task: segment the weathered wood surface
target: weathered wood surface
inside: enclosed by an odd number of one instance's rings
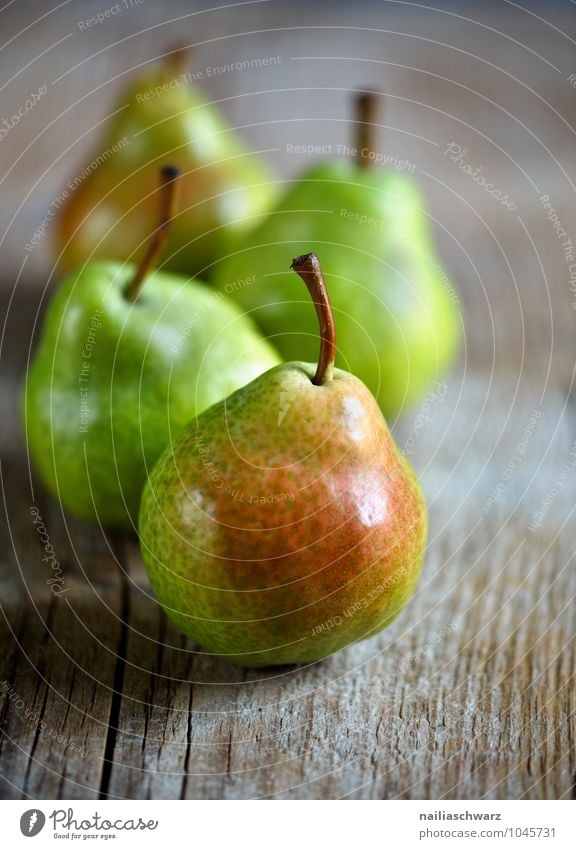
[[[576,768],[575,605],[576,405],[573,384],[576,314],[561,246],[538,198],[546,192],[575,242],[573,130],[575,91],[565,82],[574,65],[565,36],[513,8],[491,19],[485,10],[472,16],[523,42],[526,48],[456,18],[388,9],[383,20],[380,6],[355,6],[354,23],[428,36],[429,44],[372,32],[320,33],[281,31],[213,47],[221,61],[252,55],[284,55],[284,69],[271,85],[307,86],[311,91],[280,98],[288,117],[345,116],[344,92],[326,94],[322,87],[352,88],[368,76],[406,100],[392,103],[386,143],[418,165],[416,175],[429,197],[443,254],[461,293],[467,344],[459,367],[431,397],[394,426],[398,442],[408,450],[425,486],[431,512],[430,541],[423,577],[415,598],[397,621],[380,636],[310,667],[252,672],[237,670],[198,651],[165,620],[151,596],[133,538],[112,537],[66,516],[35,481],[33,492],[19,428],[17,388],[26,360],[45,268],[45,244],[31,257],[11,302],[11,279],[4,280],[6,326],[2,344],[3,533],[1,554],[0,793],[4,798],[572,798]],[[42,204],[70,169],[56,162],[37,189],[34,209],[16,234],[6,228],[21,199],[17,177],[25,178],[25,158],[7,181],[9,202],[1,211],[8,258],[18,270],[23,243],[42,217]],[[513,214],[488,196],[444,157],[440,146],[455,139],[519,205]],[[291,26],[278,4],[205,20],[207,35]],[[45,108],[32,111],[24,136],[8,135],[7,163],[83,88],[68,75]],[[38,60],[50,81],[110,39],[101,27],[83,44],[76,33],[50,62]],[[93,87],[144,57],[142,40],[93,61]],[[289,56],[338,56],[373,57],[419,69],[402,74],[399,68],[290,61]],[[30,508],[39,512],[62,571],[64,593],[55,597],[47,582],[52,575]],[[74,20],[56,20],[28,37],[31,57],[73,29]],[[212,96],[268,88],[267,78],[230,75],[213,83]],[[148,8],[116,22],[115,39],[151,24],[159,12]],[[249,98],[248,119],[237,104],[226,107],[239,125],[262,119],[263,104]],[[47,130],[45,167],[61,152],[61,137]],[[556,25],[574,34],[576,17],[567,3]],[[327,137],[322,124],[305,123],[304,140]],[[451,28],[442,38],[486,61],[437,45],[447,20]],[[332,23],[351,25],[350,12],[335,4]],[[18,91],[28,93],[42,81],[27,71]],[[76,121],[86,129],[95,119],[83,104]],[[276,155],[285,174],[302,165]],[[110,100],[102,94],[92,102],[103,115]],[[465,92],[433,75],[442,75],[474,89]],[[287,129],[279,127],[270,145],[279,149]],[[487,64],[488,60],[523,82],[524,88]],[[347,135],[337,120],[331,127],[339,142]],[[23,64],[10,45],[14,71]],[[309,24],[326,23],[317,10]],[[558,67],[554,71],[533,50]]]

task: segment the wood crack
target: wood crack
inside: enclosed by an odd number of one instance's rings
[[[184,761],[184,771],[180,799],[185,799],[188,779],[188,774],[192,744],[192,713],[194,689],[193,684],[190,684],[190,690],[188,710],[187,732],[186,749]]]
[[[121,624],[119,643],[117,652],[113,683],[113,688],[103,760],[103,764],[98,799],[107,799],[112,771],[114,754],[118,735],[126,660],[128,629],[129,603],[129,581],[121,565]],[[115,536],[111,540],[111,546],[120,565],[123,560],[124,546],[121,539],[117,540]]]

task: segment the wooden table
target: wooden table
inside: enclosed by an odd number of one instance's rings
[[[576,240],[574,129],[576,12],[569,2],[521,8],[512,3],[464,6],[385,3],[304,5],[300,15],[273,0],[176,20],[201,8],[189,3],[143,4],[83,33],[76,23],[100,9],[94,3],[72,3],[35,24],[34,3],[20,2],[0,13],[2,40],[33,24],[4,48],[4,116],[45,82],[48,94],[2,141],[3,336],[1,397],[3,402],[2,667],[0,674],[0,793],[7,798],[432,798],[572,798],[576,766],[575,611],[576,398],[574,393],[575,297],[561,241]],[[421,477],[430,506],[431,530],[425,569],[416,596],[398,620],[379,636],[310,667],[242,672],[200,652],[166,621],[150,593],[135,539],[105,532],[67,516],[30,476],[20,429],[18,391],[51,269],[48,237],[25,259],[24,246],[59,189],[98,142],[97,122],[110,111],[123,74],[184,34],[194,43],[199,68],[254,56],[282,56],[270,69],[212,77],[206,89],[256,148],[266,148],[279,171],[288,177],[308,163],[287,153],[286,143],[343,143],[349,136],[349,91],[371,83],[389,94],[381,144],[410,162],[427,197],[441,254],[460,292],[466,341],[459,364],[437,393],[393,425]],[[512,211],[483,189],[445,152],[450,142],[466,151],[465,161],[485,174],[517,207]],[[30,511],[37,509],[61,568],[66,594],[51,593],[44,548]],[[560,219],[567,239],[558,239],[544,194]]]

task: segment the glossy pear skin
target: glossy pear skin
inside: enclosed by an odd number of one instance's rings
[[[401,173],[376,169],[361,169],[345,160],[315,167],[292,185],[282,203],[267,217],[237,251],[216,266],[214,274],[216,285],[224,287],[237,277],[256,274],[256,283],[234,295],[274,342],[286,360],[313,360],[316,355],[315,315],[286,265],[285,256],[291,252],[313,251],[320,255],[338,330],[338,365],[359,377],[375,395],[385,415],[391,417],[416,402],[441,375],[455,355],[460,339],[460,318],[457,298],[438,261],[427,224],[423,201],[413,180]]]
[[[118,105],[128,104],[108,124],[100,144],[94,152],[88,175],[73,188],[57,222],[56,246],[60,267],[67,272],[94,258],[130,260],[154,229],[158,202],[158,171],[164,165],[169,164],[180,168],[178,211],[171,225],[171,252],[164,264],[167,269],[202,277],[213,260],[224,252],[253,225],[252,217],[267,209],[273,201],[274,190],[269,170],[261,158],[251,153],[236,133],[229,129],[217,110],[183,79],[181,72],[166,62],[138,76],[119,98]],[[142,98],[156,87],[171,86],[161,94],[148,99]],[[99,165],[92,166],[99,156]]]
[[[34,464],[46,486],[73,514],[114,527],[134,528],[146,475],[167,445],[192,417],[279,362],[277,355],[237,306],[201,283],[161,272],[151,273],[135,303],[126,299],[124,292],[135,271],[131,266],[95,262],[63,283],[49,306],[41,338],[28,372],[24,402],[28,445]]]
[[[191,422],[155,466],[143,495],[140,517],[141,550],[152,587],[169,617],[201,646],[239,665],[253,667],[314,661],[378,632],[396,616],[412,594],[420,572],[426,540],[427,517],[422,492],[408,463],[397,449],[374,398],[358,379],[337,369],[327,385],[313,385],[314,366],[290,362],[274,368]]]

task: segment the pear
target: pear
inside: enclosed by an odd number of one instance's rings
[[[275,192],[269,169],[226,124],[216,108],[188,82],[189,76],[184,69],[185,50],[174,50],[163,62],[139,73],[119,98],[119,110],[108,124],[105,135],[87,166],[69,182],[69,196],[62,208],[57,224],[56,240],[61,270],[68,271],[96,258],[128,260],[150,233],[158,168],[164,164],[175,164],[181,171],[181,211],[172,226],[172,252],[165,264],[168,269],[192,275],[203,276],[210,263],[242,237],[253,216],[259,214],[272,204]]]
[[[136,267],[111,261],[90,262],[64,282],[49,305],[38,348],[33,358],[25,385],[24,406],[27,440],[32,459],[45,485],[71,513],[113,527],[135,527],[141,494],[147,474],[163,450],[192,417],[279,362],[279,357],[235,304],[202,283],[168,273],[151,270],[160,251],[170,218],[176,171],[164,168],[160,223],[140,264]]]
[[[423,495],[408,462],[398,451],[374,397],[360,380],[335,366],[335,333],[330,304],[317,257],[312,253],[294,260],[292,266],[307,284],[320,322],[321,342],[318,366],[293,361],[273,368],[190,422],[154,467],[143,494],[139,524],[142,555],[153,590],[168,616],[188,635],[206,649],[240,666],[258,667],[316,661],[356,641],[372,636],[392,621],[412,594],[420,572],[425,548],[427,516]]]
[[[234,296],[273,340],[285,359],[311,359],[314,354],[314,323],[304,299],[295,291],[285,266],[284,253],[304,243],[321,255],[339,330],[339,356],[337,364],[358,376],[375,395],[385,415],[394,417],[405,407],[414,404],[449,365],[457,349],[460,336],[459,300],[437,257],[428,226],[424,201],[411,175],[374,166],[376,159],[371,131],[376,100],[374,96],[362,96],[359,101],[357,159],[335,159],[316,165],[294,182],[276,209],[264,218],[239,249],[218,263],[214,270],[214,283],[223,288],[236,278],[256,274],[254,285],[236,292]]]

